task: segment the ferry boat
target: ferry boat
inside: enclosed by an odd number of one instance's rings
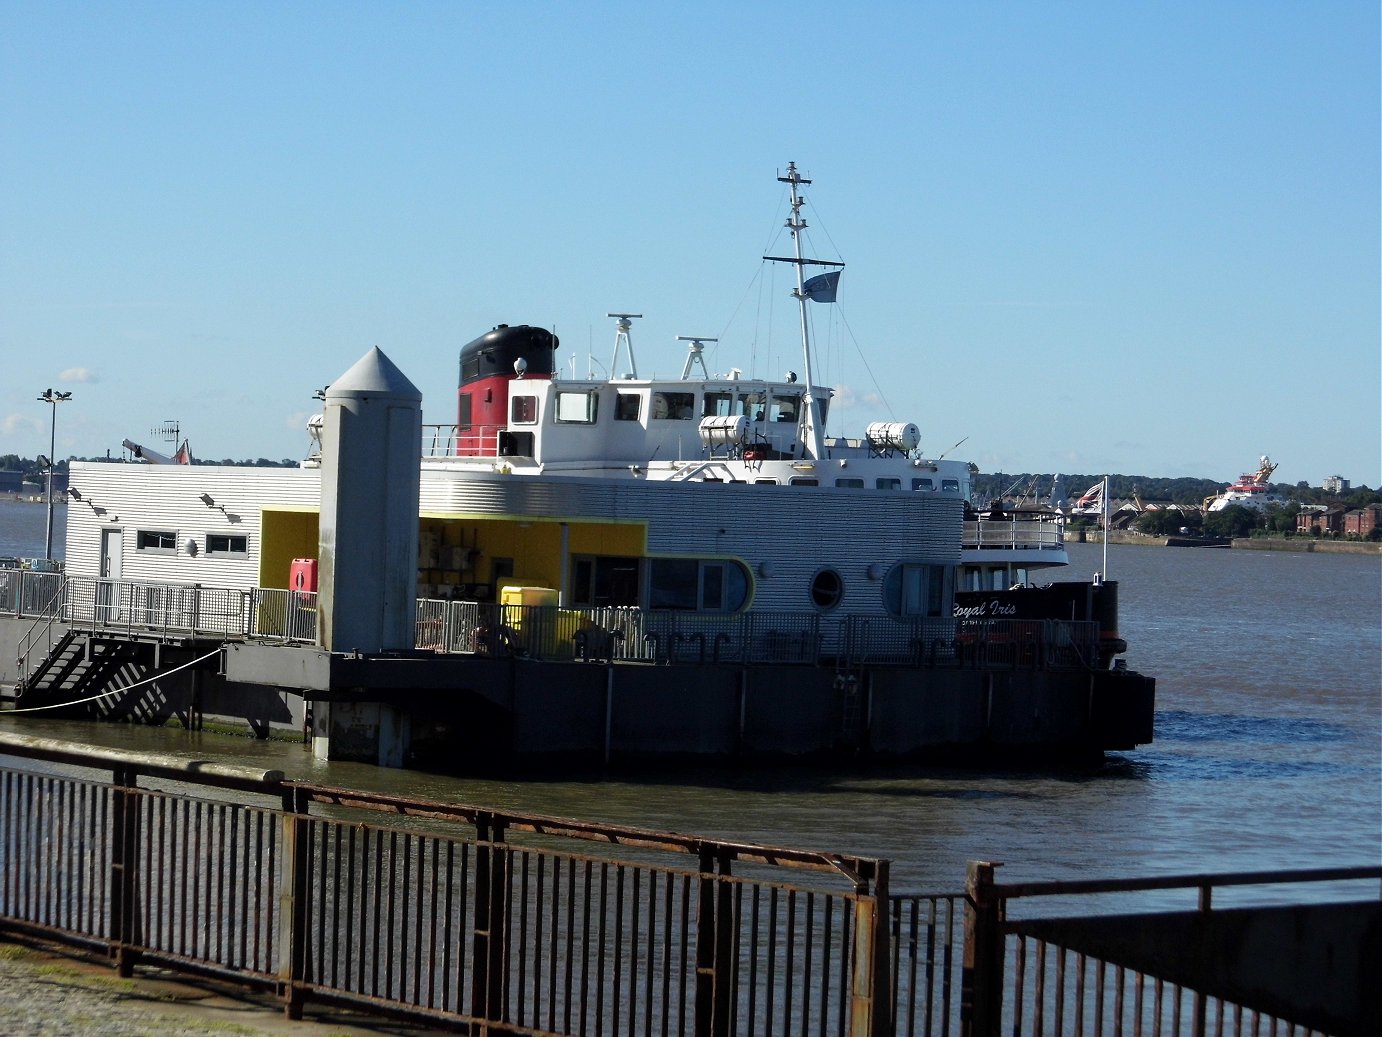
[[[478,656],[691,664],[698,688],[713,684],[705,664],[828,666],[822,676],[791,675],[799,697],[814,684],[827,712],[865,683],[872,703],[916,693],[915,676],[866,671],[869,665],[949,665],[978,659],[991,646],[1036,669],[1041,622],[1099,628],[1092,642],[1064,632],[1048,647],[1078,672],[1054,678],[1043,663],[1030,690],[1051,696],[1052,680],[1071,695],[1069,723],[1053,736],[1042,707],[1003,736],[1025,745],[1128,747],[1150,734],[1150,677],[1117,713],[1128,722],[1091,721],[1089,671],[1109,668],[1117,625],[1092,605],[1095,589],[1073,584],[1053,598],[1032,585],[1034,573],[1067,563],[1059,514],[976,512],[969,503],[974,469],[967,463],[924,453],[916,423],[878,420],[853,437],[826,434],[833,391],[815,380],[809,307],[834,301],[842,264],[805,255],[802,188],[810,182],[791,162],[778,180],[788,187],[791,254],[762,257],[792,267],[801,333],[801,371],[773,380],[706,369],[705,336],[683,336],[687,354],[678,379],[644,378],[638,373],[631,332],[637,314],[616,312],[615,360],[606,379],[567,377],[554,333],[530,324],[499,325],[460,349],[455,424],[425,427],[418,474],[417,615],[436,617],[437,638],[418,644]],[[295,604],[314,592],[322,541],[323,474],[333,461],[317,417],[313,451],[301,469],[74,462],[67,539],[67,575],[94,581],[92,614],[122,615],[134,609],[100,604],[130,585],[228,590],[251,596],[287,592]],[[916,701],[865,739],[874,746],[909,752],[933,740],[973,742]],[[377,348],[337,379],[326,398],[346,386],[387,393],[411,384]],[[969,679],[933,676],[923,682],[934,694],[964,686],[953,705],[989,730],[994,706],[980,707]],[[797,737],[779,730],[759,739],[795,751],[832,743],[828,727]],[[860,741],[858,703],[846,709],[846,744]],[[624,675],[651,696],[668,692],[653,677]],[[741,698],[763,674],[734,676]],[[743,703],[733,744],[745,745]],[[510,689],[537,671],[507,676]],[[184,598],[150,590],[158,602]]]
[[[1287,502],[1285,497],[1270,490],[1269,478],[1278,466],[1266,454],[1259,458],[1258,468],[1254,472],[1241,474],[1236,482],[1229,485],[1220,494],[1205,499],[1204,507],[1207,512],[1218,512],[1235,505],[1262,512],[1270,505],[1284,506]]]

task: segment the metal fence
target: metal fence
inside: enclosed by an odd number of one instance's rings
[[[1176,1035],[1297,1035],[1376,1032],[1382,1016],[1373,973],[1380,956],[1375,933],[1382,911],[1373,911],[1372,936],[1364,922],[1355,947],[1345,935],[1336,944],[1299,942],[1311,923],[1299,914],[1273,927],[1273,909],[1284,906],[1279,889],[1275,898],[1263,892],[1284,885],[1312,887],[1311,902],[1316,907],[1334,900],[1349,915],[1361,916],[1377,903],[1381,866],[1266,872],[999,884],[991,862],[971,862],[967,884],[961,1019],[964,1037],[1021,1037],[1051,1033],[1104,1037]],[[1212,921],[1234,891],[1250,891],[1238,900],[1239,913],[1216,940]],[[1320,985],[1287,978],[1293,954],[1310,959]],[[1339,899],[1344,890],[1361,891],[1360,904]],[[1344,990],[1322,988],[1341,982]]]
[[[313,999],[476,1028],[471,1032],[550,1034],[803,1034],[998,1037],[1034,1035],[1281,1035],[1323,1032],[1289,1012],[1268,1013],[1213,989],[1225,949],[1208,969],[1185,946],[1146,936],[1149,914],[1128,912],[1135,896],[1188,890],[1199,899],[1190,923],[1207,918],[1230,889],[1285,883],[1368,883],[1374,908],[1382,867],[1017,884],[994,883],[994,865],[974,861],[964,895],[889,895],[888,862],[506,812],[286,781],[279,775],[0,734],[0,928],[57,939],[105,953],[126,976],[140,960],[206,972],[278,992],[290,1017]],[[1365,922],[1357,946],[1338,944],[1334,969],[1353,968],[1363,1011],[1326,1032],[1362,1033],[1380,1019]],[[1113,932],[1122,939],[1122,955],[1093,953],[1089,937]],[[1270,971],[1279,972],[1284,947],[1269,937]],[[1227,962],[1229,974],[1252,968],[1250,961]],[[1018,902],[1048,905],[1018,915]]]
[[[503,1032],[570,1034],[762,1034],[794,1032],[871,1035],[889,1032],[887,954],[886,862],[375,795],[283,780],[272,771],[255,775],[115,753],[55,749],[51,743],[5,735],[0,755],[36,756],[51,764],[109,768],[110,779],[0,767],[0,926],[102,949],[127,976],[139,960],[192,968],[279,990],[290,1017],[311,997]],[[370,810],[389,814],[389,823],[369,823]]]

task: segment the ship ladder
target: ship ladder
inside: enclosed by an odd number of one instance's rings
[[[834,684],[835,688],[840,695],[841,711],[840,743],[843,748],[854,750],[862,749],[863,735],[863,717],[864,683],[861,678],[860,668],[837,669]]]

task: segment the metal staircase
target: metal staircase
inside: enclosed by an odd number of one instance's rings
[[[138,660],[139,647],[133,643],[98,639],[87,632],[68,628],[53,645],[46,657],[18,681],[15,687],[16,709],[24,697],[41,698],[45,704],[75,703],[96,693],[99,689],[111,687],[119,670]]]

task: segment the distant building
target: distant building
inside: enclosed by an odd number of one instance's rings
[[[1382,505],[1373,504],[1360,509],[1348,511],[1343,515],[1342,530],[1345,534],[1353,534],[1361,536],[1368,536],[1373,530],[1382,528]]]
[[[1323,482],[1323,489],[1327,492],[1335,494],[1341,494],[1349,491],[1350,487],[1350,482],[1337,475],[1332,475],[1325,478]]]
[[[1297,515],[1297,532],[1303,534],[1342,533],[1345,508],[1340,506],[1312,505],[1302,505]]]

